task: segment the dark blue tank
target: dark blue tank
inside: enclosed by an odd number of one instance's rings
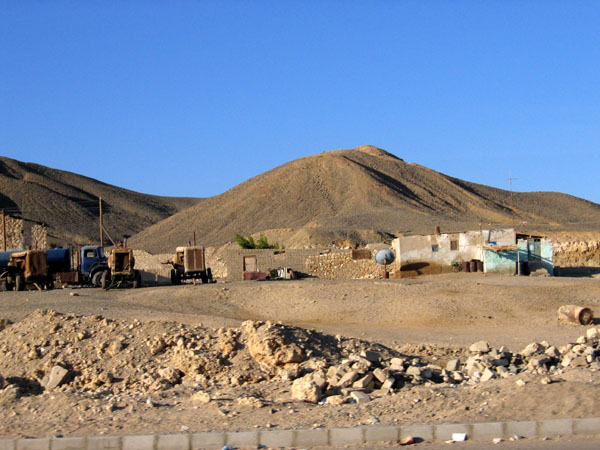
[[[46,250],[48,268],[50,273],[63,272],[67,272],[71,270],[71,263],[70,248],[54,248]]]

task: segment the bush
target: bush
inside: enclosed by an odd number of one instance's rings
[[[245,237],[239,234],[235,234],[234,238],[239,247],[243,249],[280,249],[279,243],[275,242],[273,244],[269,244],[266,236],[261,235],[256,244],[252,236]]]

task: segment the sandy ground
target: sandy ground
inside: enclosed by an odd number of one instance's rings
[[[19,359],[32,335],[47,347],[52,345],[51,334],[64,330],[63,340],[68,341],[67,328],[84,332],[78,340],[86,342],[86,328],[92,319],[98,322],[91,334],[101,336],[107,344],[118,337],[132,345],[177,332],[203,334],[223,337],[221,327],[237,329],[243,321],[274,321],[315,330],[316,339],[325,342],[337,335],[360,340],[361,349],[379,344],[393,355],[416,356],[443,366],[450,357],[465,355],[465,347],[481,339],[519,353],[528,343],[545,341],[556,346],[568,344],[585,334],[587,328],[558,322],[556,311],[563,304],[585,305],[600,312],[600,279],[592,278],[511,277],[460,273],[406,280],[359,280],[351,281],[305,280],[192,285],[104,291],[92,288],[0,293],[0,318],[15,322],[0,333],[0,374],[7,380],[29,377],[41,356]],[[373,395],[370,403],[348,403],[337,406],[296,401],[290,395],[291,380],[254,378],[238,383],[204,383],[188,379],[162,388],[120,388],[119,370],[136,369],[132,363],[110,366],[116,380],[94,388],[63,386],[54,390],[10,396],[0,389],[3,417],[0,427],[0,436],[74,436],[78,435],[337,426],[372,424],[474,422],[505,420],[531,420],[597,416],[600,403],[600,372],[585,366],[554,373],[543,383],[539,374],[521,373],[506,379],[499,378],[478,384],[425,383],[405,386],[388,395]],[[54,355],[56,361],[78,354],[63,342]],[[199,389],[211,396],[208,404],[191,400]],[[63,320],[47,333],[42,329],[52,320]],[[106,360],[91,357],[92,349],[80,357],[93,359],[96,365]],[[39,309],[51,309],[59,313],[49,317]],[[36,372],[49,371],[48,359]],[[526,382],[517,387],[516,379]]]

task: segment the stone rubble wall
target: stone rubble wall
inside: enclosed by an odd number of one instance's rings
[[[352,250],[343,250],[343,251],[328,253],[320,255],[307,257],[305,261],[306,273],[317,278],[332,279],[370,279],[383,277],[384,267],[376,263],[374,257],[374,251],[370,259],[353,259],[352,254]]]
[[[590,240],[586,241],[567,241],[554,243],[554,262],[555,266],[566,267],[581,267],[600,266],[600,241],[596,240]]]
[[[20,250],[24,248],[24,220],[15,218],[8,216],[5,216],[6,230],[6,238],[7,250]],[[2,246],[4,237],[2,224],[0,222],[0,246]]]

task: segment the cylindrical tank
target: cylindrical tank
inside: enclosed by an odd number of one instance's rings
[[[67,272],[71,271],[71,265],[70,248],[54,248],[46,250],[48,268],[50,273],[63,272]]]
[[[1,268],[5,268],[7,267],[10,260],[10,254],[18,252],[22,250],[16,250],[18,251],[12,250],[14,251],[1,251],[0,254],[0,270]]]
[[[470,272],[470,262],[466,261],[465,261],[463,262],[462,263],[462,271],[465,272]]]
[[[593,313],[591,309],[585,307],[581,307],[576,305],[562,305],[558,310],[558,315],[559,319],[584,325],[590,325],[593,321]]]

